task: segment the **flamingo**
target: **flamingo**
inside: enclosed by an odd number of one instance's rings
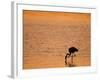
[[[70,47],[68,50],[69,54],[68,52],[65,57],[65,62],[67,65],[67,58],[71,57],[71,63],[73,63],[73,58],[75,55],[76,57],[75,52],[78,52],[78,49],[74,47]]]

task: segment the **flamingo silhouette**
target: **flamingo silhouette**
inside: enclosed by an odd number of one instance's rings
[[[78,52],[78,49],[74,47],[71,47],[67,50],[70,52],[66,54],[65,58],[65,62],[67,65],[67,58],[71,57],[71,63],[73,63],[73,57],[77,56],[75,54],[75,52]]]

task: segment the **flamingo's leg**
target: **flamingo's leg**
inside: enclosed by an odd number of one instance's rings
[[[72,54],[71,58],[71,62],[73,65],[73,60],[76,55],[74,54]]]
[[[73,65],[73,54],[71,58],[71,62]]]

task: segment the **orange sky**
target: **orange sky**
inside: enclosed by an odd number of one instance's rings
[[[26,21],[27,19],[27,24],[28,22],[31,23],[34,21],[37,22],[39,18],[39,21],[43,22],[44,20],[46,22],[51,21],[55,23],[60,22],[61,23],[65,21],[68,23],[73,23],[71,22],[78,23],[84,23],[82,22],[87,23],[91,22],[90,21],[90,14],[88,13],[75,13],[71,12],[73,13],[69,12],[70,13],[66,12],[58,12],[60,13],[56,12],[50,12],[42,11],[38,11],[24,10],[24,14]],[[58,19],[60,20],[55,20]]]

